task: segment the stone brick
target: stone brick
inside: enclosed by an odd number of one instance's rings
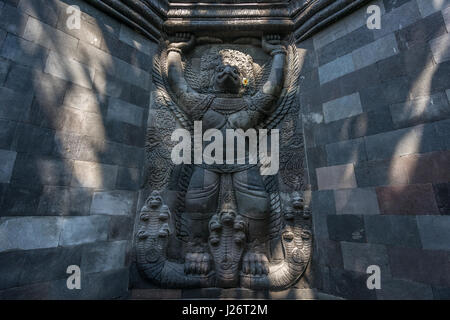
[[[362,113],[362,108],[358,92],[350,95],[346,96],[327,102],[323,104],[323,111],[326,123],[337,120],[353,116]]]
[[[314,191],[312,194],[312,203],[314,232],[315,236],[319,238],[328,238],[327,215],[331,215],[336,213],[335,208],[335,204],[333,195],[333,191],[329,190],[324,190],[320,191]]]
[[[387,132],[365,137],[365,142],[368,160],[379,160],[388,159],[397,156],[402,156],[410,154],[427,152],[439,150],[441,149],[441,142],[436,138],[436,134],[431,125],[418,125],[418,126]]]
[[[421,239],[423,249],[438,250],[445,250],[450,251],[450,233],[448,232],[450,229],[450,216],[417,216],[417,222]]]
[[[115,241],[113,242],[101,242],[84,246],[83,251],[82,259],[80,267],[82,271],[88,273],[101,272],[117,269],[125,267],[126,252],[128,247],[129,241]]]
[[[435,131],[437,136],[437,140],[441,142],[442,143],[441,148],[443,150],[450,150],[450,119],[445,120],[436,122],[433,123],[433,127]]]
[[[95,69],[89,67],[69,58],[64,57],[59,55],[52,52],[50,54],[45,67],[45,72],[51,74],[55,76],[74,83],[87,88],[91,88],[93,81],[94,77]]]
[[[401,166],[405,174],[408,178],[410,184],[431,183],[437,183],[450,181],[450,173],[447,169],[447,165],[450,161],[450,153],[448,150],[443,152],[433,152],[422,154],[410,155],[399,158],[392,162],[391,170],[400,170]]]
[[[107,192],[95,192],[93,198],[92,204],[90,210],[91,214],[123,215],[130,215],[133,211],[134,206],[135,202],[135,193],[131,191],[109,191]]]
[[[71,186],[78,187],[96,188],[103,189],[111,189],[115,186],[117,174],[117,167],[115,166],[82,161],[75,161],[74,164],[73,176],[72,177]]]
[[[450,41],[450,35],[447,33],[443,35],[434,39],[429,42],[433,54],[434,60],[438,63],[442,63],[442,62],[450,60],[450,47],[448,44]]]
[[[0,253],[0,289],[15,287],[19,285],[20,277],[23,269],[26,256],[22,251],[12,251]]]
[[[422,17],[426,17],[433,13],[434,13],[445,8],[450,5],[447,0],[417,0],[418,6]]]
[[[387,58],[391,56],[399,53],[399,51],[395,37],[392,33],[388,35],[379,39],[356,50],[352,52],[352,56],[354,64],[356,70],[370,65]]]
[[[1,120],[0,118],[0,148],[3,149],[8,149],[10,148],[13,141],[14,136],[17,125],[17,123],[13,121]]]
[[[364,25],[344,36],[321,48],[317,52],[318,59],[320,65],[327,63],[339,57],[349,53],[373,41],[373,33]]]
[[[114,98],[110,98],[108,108],[107,119],[110,120],[122,121],[136,126],[142,126],[143,122],[143,114],[144,110],[141,108],[136,106]]]
[[[369,215],[364,216],[365,224],[365,229],[367,232],[367,239],[369,243],[404,246],[405,247],[409,247],[420,248],[421,246],[420,237],[415,216],[405,216],[382,215]]]
[[[20,217],[18,218],[0,218],[0,252],[14,249],[17,250],[28,250],[33,249],[57,247],[61,232],[62,222],[59,217]]]
[[[12,184],[9,184],[7,188],[4,192],[4,197],[1,210],[3,216],[20,216],[35,215],[38,207],[39,202],[42,192],[42,187],[38,185],[32,185],[28,184],[25,186],[20,186]]]
[[[433,189],[431,184],[416,184],[414,185],[393,186],[385,187],[380,187],[376,188],[376,191],[380,208],[380,212],[383,214],[414,215],[440,214],[436,204],[434,196]]]
[[[141,186],[141,170],[137,168],[136,168],[119,167],[116,187],[117,189],[126,190],[138,190]]]
[[[22,253],[25,257],[19,282],[19,285],[25,285],[33,283],[41,282],[59,279],[67,279],[68,275],[66,272],[69,265],[76,265],[80,266],[82,249],[79,245],[74,247],[64,248],[57,248],[33,250],[27,251]]]
[[[439,184],[433,185],[433,188],[437,205],[439,210],[440,214],[445,215],[450,215],[450,183],[441,183]]]
[[[8,183],[10,182],[14,166],[16,159],[17,153],[13,151],[4,150],[0,149],[0,183]]]
[[[379,214],[379,210],[377,198],[375,191],[371,188],[358,188],[354,189],[343,189],[334,191],[334,195],[336,206],[336,214],[347,214],[368,215]]]
[[[343,259],[344,269],[363,273],[367,273],[367,268],[372,265],[380,266],[382,278],[382,283],[385,278],[389,278],[390,271],[389,268],[389,261],[387,248],[383,245],[363,243],[345,242],[341,242],[341,244]]]
[[[27,66],[43,69],[47,58],[48,53],[47,49],[41,46],[14,36],[10,34],[8,34],[1,50],[0,55],[5,58]]]
[[[137,49],[149,55],[154,51],[155,46],[152,42],[136,32],[124,25],[121,25],[121,27],[119,37],[120,40]]]
[[[341,249],[340,242],[332,241],[327,239],[319,238],[315,238],[315,247],[317,251],[315,252],[314,257],[318,257],[317,258],[319,264],[333,267],[338,268],[343,268],[343,262]]]
[[[444,93],[439,93],[428,97],[420,97],[403,103],[391,105],[390,108],[394,124],[398,127],[413,125],[423,122],[441,120],[450,116],[450,106]]]
[[[399,46],[399,50],[406,50],[419,44],[421,45],[425,45],[431,40],[439,36],[446,34],[447,32],[444,20],[442,15],[440,12],[431,15],[424,19],[420,20],[413,24],[407,27],[396,32],[396,36]]]
[[[443,10],[442,11],[442,12],[446,26],[448,32],[450,32],[450,7],[448,7]]]
[[[396,8],[400,7],[401,6],[410,1],[411,0],[383,0],[383,3],[385,7],[386,12],[389,12]]]
[[[356,215],[327,215],[327,222],[329,235],[331,240],[338,241],[361,242],[366,242],[366,233],[362,216]]]
[[[131,217],[123,216],[112,216],[110,222],[109,226],[108,239],[109,241],[124,240],[133,240],[133,234],[134,222]]]
[[[448,286],[447,288],[441,287],[433,287],[433,295],[435,300],[449,300],[450,298],[450,289]]]
[[[369,111],[378,109],[380,105],[388,105],[396,103],[400,103],[409,99],[410,95],[411,85],[409,77],[404,76],[393,79],[390,79],[386,81],[377,83],[372,85],[367,85],[359,90],[361,101],[362,106],[364,111]]]
[[[78,44],[78,39],[75,38],[61,31],[54,28],[47,24],[41,22],[33,17],[29,17],[23,37],[25,39],[31,41],[47,48],[51,50],[55,53],[59,54],[63,56],[73,56],[76,51]]]
[[[356,188],[356,181],[354,173],[354,168],[352,163],[348,165],[341,165],[329,167],[317,168],[316,171],[318,182],[318,186],[319,190],[331,189]]]
[[[52,151],[53,147],[54,137],[54,131],[44,128],[40,128],[35,126],[24,124],[19,124],[17,128],[16,135],[15,139],[13,143],[13,148],[18,152],[22,152],[30,154],[41,155],[50,155]]]
[[[347,54],[332,61],[324,65],[319,67],[319,77],[321,85],[325,83],[340,77],[344,75],[354,71],[355,69],[354,63],[352,59],[352,54]]]
[[[314,46],[316,50],[317,50],[343,36],[347,33],[347,31],[344,23],[340,23],[338,22],[332,27],[334,28],[329,27],[314,35],[313,40]]]
[[[331,268],[329,273],[330,277],[330,293],[342,298],[364,300],[372,299],[376,299],[376,295],[375,290],[367,290],[367,273],[362,273],[340,269],[335,268]]]
[[[78,159],[78,155],[81,136],[71,133],[57,132],[54,136],[53,147],[51,152],[51,156],[58,158]]]
[[[356,163],[362,161],[366,161],[367,159],[364,141],[362,137],[357,139],[351,140],[338,142],[326,145],[327,157],[328,161],[328,165],[336,165],[352,163]]]
[[[30,156],[26,154],[20,154],[17,158],[12,179],[13,182],[21,185],[37,184],[46,185],[55,185],[64,186],[70,183],[72,176],[72,166],[70,162],[63,161],[56,159],[38,157]]]
[[[58,15],[61,8],[61,3],[57,0],[30,0],[32,1],[26,0],[28,1],[20,1],[18,8],[19,9],[29,15],[51,26],[55,26],[58,20]]]
[[[5,87],[0,87],[0,118],[14,120],[23,121],[26,116],[32,101],[32,95],[26,94],[21,94]]]
[[[450,287],[450,275],[448,271],[450,268],[450,253],[447,251],[438,251],[424,250],[412,248],[393,247],[388,250],[389,252],[390,264],[392,275],[395,278],[415,281],[436,286],[445,287]]]
[[[433,294],[431,286],[416,282],[404,280],[393,280],[383,281],[381,285],[381,289],[377,291],[377,298],[381,300],[433,300]]]
[[[63,226],[61,236],[59,243],[60,246],[68,246],[107,240],[108,232],[109,217],[98,215],[90,215],[92,216],[72,217],[63,217]]]
[[[99,114],[104,114],[107,106],[108,97],[102,95],[94,93],[94,91],[75,85],[70,88],[67,91],[64,98],[64,105],[81,110],[87,112]]]
[[[5,4],[1,11],[0,20],[0,29],[3,29],[9,33],[14,34],[18,36],[22,36],[24,32],[27,21],[28,16],[16,8],[8,4]]]
[[[62,216],[71,215],[88,215],[90,208],[92,196],[92,190],[85,188],[72,188],[52,186],[46,186],[41,197],[39,202],[38,213],[40,215],[58,215]]]
[[[420,20],[420,13],[416,1],[401,0],[401,2],[389,0],[393,3],[396,3],[396,7],[391,6],[387,5],[387,1],[385,1],[386,14],[382,15],[381,20],[381,29],[377,30],[378,29],[373,30],[376,39],[380,38],[393,32],[406,27]],[[390,7],[393,10],[389,10]],[[400,5],[397,7],[398,3]]]

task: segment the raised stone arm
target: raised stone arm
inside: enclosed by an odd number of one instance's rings
[[[264,113],[270,113],[274,105],[273,100],[277,98],[280,94],[282,89],[284,78],[284,71],[285,59],[287,52],[285,46],[281,44],[280,37],[279,35],[270,35],[268,36],[264,36],[262,40],[262,47],[264,51],[272,56],[273,58],[271,71],[268,79],[260,91],[255,98],[258,98],[258,96],[270,96],[273,98],[266,97],[262,100],[267,101],[260,106],[260,111]]]
[[[173,38],[169,39],[168,50],[168,78],[169,84],[173,92],[179,97],[183,96],[184,94],[188,93],[193,90],[189,86],[184,78],[181,57],[181,53],[186,53],[193,48],[195,43],[195,39],[193,35],[188,34],[184,33],[179,33]]]

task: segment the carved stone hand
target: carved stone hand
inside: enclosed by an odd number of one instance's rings
[[[276,53],[281,53],[286,52],[286,47],[281,43],[281,39],[279,35],[267,35],[262,37],[262,49],[267,53],[273,55]]]
[[[169,50],[178,51],[185,53],[189,52],[194,46],[195,42],[195,38],[194,35],[187,33],[178,33],[173,37],[169,38],[169,42],[168,47]]]

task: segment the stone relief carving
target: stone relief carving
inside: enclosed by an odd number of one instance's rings
[[[236,39],[226,42],[212,38],[196,38],[189,34],[179,34],[160,44],[160,50],[154,61],[153,79],[155,87],[149,122],[147,141],[147,177],[146,188],[148,196],[140,212],[136,242],[137,262],[142,274],[162,287],[175,288],[210,287],[240,287],[259,289],[281,290],[294,284],[302,275],[310,259],[312,241],[310,211],[304,196],[305,189],[303,161],[304,157],[303,138],[296,128],[298,109],[296,97],[300,67],[293,39],[282,39],[277,35],[264,36],[260,39]],[[176,127],[193,131],[194,121],[202,121],[204,131],[208,129],[281,129],[280,175],[260,175],[260,164],[186,164],[174,165],[170,157],[173,144],[169,136]],[[284,184],[284,195],[280,189],[280,184]]]

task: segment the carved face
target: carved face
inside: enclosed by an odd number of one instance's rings
[[[242,80],[242,76],[239,70],[236,66],[232,66],[228,64],[222,64],[217,66],[215,71],[214,86],[217,91],[224,93],[233,93],[235,94],[240,92]]]
[[[159,207],[162,203],[162,199],[158,191],[153,191],[148,200],[148,205],[153,209],[155,209]]]

